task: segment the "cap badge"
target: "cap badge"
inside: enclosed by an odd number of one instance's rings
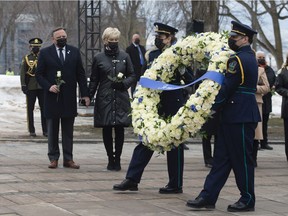
[[[155,25],[155,29],[153,30],[158,31],[159,29],[158,25]]]

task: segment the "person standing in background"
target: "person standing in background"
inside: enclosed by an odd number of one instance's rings
[[[219,114],[215,112],[212,116],[212,117],[208,119],[202,127],[201,130],[204,133],[202,139],[202,145],[203,155],[205,166],[205,167],[210,168],[214,167],[213,166],[212,146],[211,142],[212,138],[213,135],[214,137],[214,148],[215,148],[217,141],[217,134],[218,126],[220,121],[219,118]]]
[[[24,56],[22,60],[20,71],[20,79],[22,92],[26,95],[26,101],[27,119],[28,129],[30,136],[34,137],[36,136],[34,122],[34,111],[36,99],[37,98],[40,109],[41,119],[42,130],[43,136],[47,137],[47,129],[46,120],[44,116],[43,106],[44,100],[44,94],[43,90],[37,81],[35,75],[38,59],[38,57],[42,43],[42,40],[39,38],[31,38],[29,42],[30,53]]]
[[[285,152],[287,161],[288,163],[288,55],[287,53],[286,60],[281,69],[280,73],[277,77],[276,79],[275,88],[276,92],[282,96],[281,116],[281,119],[282,117],[284,122],[284,126],[285,146]]]
[[[264,68],[260,67],[258,67],[258,80],[256,93],[255,95],[258,107],[261,116],[262,118],[262,112],[263,96],[269,92],[270,90],[269,82],[268,81]],[[262,120],[260,123],[259,121],[255,130],[255,134],[253,146],[253,152],[254,166],[257,167],[257,156],[259,144],[259,140],[263,140],[263,135],[262,124]]]
[[[141,70],[142,72],[142,66],[144,65],[145,61],[145,51],[146,53],[145,47],[140,44],[140,38],[139,34],[134,34],[132,37],[132,43],[126,48],[126,52],[128,53],[130,57],[134,68],[134,72],[136,75],[136,81],[131,87],[131,94],[132,98],[137,85],[137,83],[142,75]]]
[[[8,70],[6,70],[5,74],[6,72],[6,75],[10,76],[14,76],[14,72],[9,66]]]
[[[131,107],[128,91],[132,84],[136,82],[136,77],[130,57],[127,53],[119,49],[119,44],[118,44],[121,33],[117,28],[107,27],[102,34],[102,38],[104,45],[104,52],[101,52],[96,55],[93,60],[89,86],[90,98],[93,98],[97,90],[94,108],[94,127],[101,127],[104,144],[108,158],[108,162],[107,169],[117,171],[121,170],[121,166],[120,162],[124,140],[124,127],[130,126],[132,120],[130,115]],[[115,152],[113,149],[113,136],[112,132],[113,128],[115,133]]]
[[[264,150],[273,150],[273,146],[272,148],[268,143],[268,123],[270,114],[272,111],[272,90],[276,87],[274,86],[276,79],[275,71],[268,65],[267,64],[265,57],[266,57],[264,52],[262,51],[257,51],[256,53],[256,57],[258,62],[258,66],[264,68],[269,83],[270,89],[268,93],[263,96],[262,112],[262,122],[263,138],[260,142],[260,148]]]
[[[75,117],[77,116],[77,82],[79,87],[82,98],[85,102],[86,107],[90,104],[89,93],[87,85],[87,80],[83,66],[80,52],[78,48],[67,44],[67,35],[66,31],[62,26],[52,31],[51,37],[53,44],[47,48],[41,49],[38,60],[38,65],[36,71],[36,76],[37,80],[44,90],[44,113],[46,118],[48,131],[48,155],[50,162],[48,168],[54,169],[58,167],[58,161],[60,156],[59,143],[59,125],[61,121],[63,160],[63,166],[67,168],[79,169],[81,167],[73,161],[73,134]]]

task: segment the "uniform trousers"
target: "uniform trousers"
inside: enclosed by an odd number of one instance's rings
[[[44,94],[44,93],[43,89],[37,89],[35,90],[29,90],[26,96],[27,110],[27,117],[28,129],[30,133],[35,133],[34,118],[34,111],[36,99],[38,99],[38,103],[40,108],[41,118],[42,133],[47,133],[47,129],[46,120],[43,113]]]
[[[57,160],[58,160],[60,156],[59,143],[59,132],[60,120],[61,122],[62,143],[63,159],[64,161],[68,161],[73,160],[73,137],[74,123],[75,117],[71,117],[67,118],[48,118],[46,119],[47,123],[48,133],[48,156],[50,161]]]
[[[231,170],[233,170],[238,188],[241,196],[239,200],[245,204],[255,206],[254,179],[254,165],[252,155],[255,130],[257,123],[237,123],[229,124],[221,123],[218,131],[217,142],[214,151],[214,162],[213,166],[205,180],[204,187],[199,196],[204,198],[210,204],[215,204],[218,198],[220,192],[228,178]]]
[[[135,182],[140,183],[141,178],[143,173],[146,166],[149,162],[154,152],[147,147],[145,146],[141,143],[139,143],[135,148],[133,152],[132,158],[130,162],[126,176],[126,179],[129,179]],[[183,173],[184,159],[184,155],[183,146],[179,144],[179,147],[175,148],[170,151],[167,152],[167,164],[169,179],[168,185],[171,187],[176,188],[182,188],[183,182]]]

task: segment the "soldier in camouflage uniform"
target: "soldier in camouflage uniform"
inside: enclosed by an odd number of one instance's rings
[[[34,38],[29,40],[30,48],[31,52],[23,57],[20,70],[21,88],[23,92],[26,96],[27,112],[27,120],[28,128],[30,136],[34,137],[36,136],[34,124],[34,110],[36,99],[37,97],[40,108],[41,116],[41,120],[43,136],[47,137],[47,131],[46,120],[43,114],[43,105],[44,97],[43,90],[40,86],[36,80],[35,75],[37,64],[37,60],[40,49],[43,41],[39,38]]]

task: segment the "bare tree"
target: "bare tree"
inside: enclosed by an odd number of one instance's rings
[[[280,24],[280,20],[284,20],[288,18],[287,14],[288,8],[288,1],[257,1],[259,0],[247,1],[238,0],[231,6],[228,1],[223,1],[221,5],[223,12],[219,15],[223,16],[227,16],[235,20],[240,21],[240,17],[232,12],[231,8],[235,7],[239,8],[240,5],[246,9],[246,18],[250,20],[253,26],[258,32],[257,41],[257,47],[260,49],[265,49],[275,57],[277,68],[280,68],[283,62],[283,49]],[[272,29],[266,28],[271,24]],[[241,22],[243,18],[243,13],[242,12]]]
[[[119,1],[107,0],[106,3],[107,3],[106,14],[107,19],[102,19],[106,23],[103,23],[102,27],[105,26],[105,28],[109,26],[116,27],[120,30],[121,34],[120,42],[123,47],[125,48],[129,45],[131,38],[134,33],[140,33],[145,32],[145,24],[144,20],[141,20],[137,12],[142,4],[142,0],[136,0],[130,1],[132,0]]]
[[[218,32],[219,28],[219,20],[218,22],[219,16],[219,1],[197,1],[192,0],[188,1],[178,1],[178,3],[186,21],[187,22],[191,22],[194,20],[203,21],[204,25],[204,31],[209,31]]]
[[[36,1],[33,5],[34,11],[36,11],[35,16],[38,21],[38,25],[34,26],[37,30],[41,29],[40,31],[44,34],[43,37],[45,41],[50,41],[50,33],[53,28],[61,26],[66,28],[69,38],[69,43],[77,45],[78,19],[78,1]],[[45,27],[43,30],[43,25]]]
[[[0,22],[1,26],[0,43],[0,58],[1,66],[4,65],[4,70],[8,67],[10,67],[18,72],[19,65],[23,56],[28,52],[29,40],[34,37],[41,37],[44,41],[44,45],[45,47],[45,42],[50,44],[50,34],[52,29],[58,26],[66,27],[69,37],[69,42],[77,46],[78,18],[77,14],[78,10],[77,5],[77,1],[35,1],[0,1]]]
[[[118,1],[106,0],[107,4],[103,11],[104,22],[101,27],[110,25],[118,27],[121,32],[122,36],[120,42],[123,47],[125,47],[131,42],[131,38],[134,33],[139,33],[143,37],[147,39],[154,33],[154,28],[153,23],[158,22],[168,24],[177,28],[180,30],[185,29],[186,21],[183,17],[182,13],[179,13],[180,8],[176,0],[168,1],[154,1],[132,0]]]
[[[4,68],[1,64],[1,70],[6,70],[9,66],[13,69],[15,69],[14,61],[15,57],[14,44],[14,36],[16,25],[16,21],[24,10],[30,4],[28,4],[24,2],[11,2],[1,1],[0,4],[0,24],[1,28],[0,45],[0,52],[2,57],[4,57],[3,60],[2,64],[4,64]],[[7,46],[7,41],[9,41],[9,46]]]

